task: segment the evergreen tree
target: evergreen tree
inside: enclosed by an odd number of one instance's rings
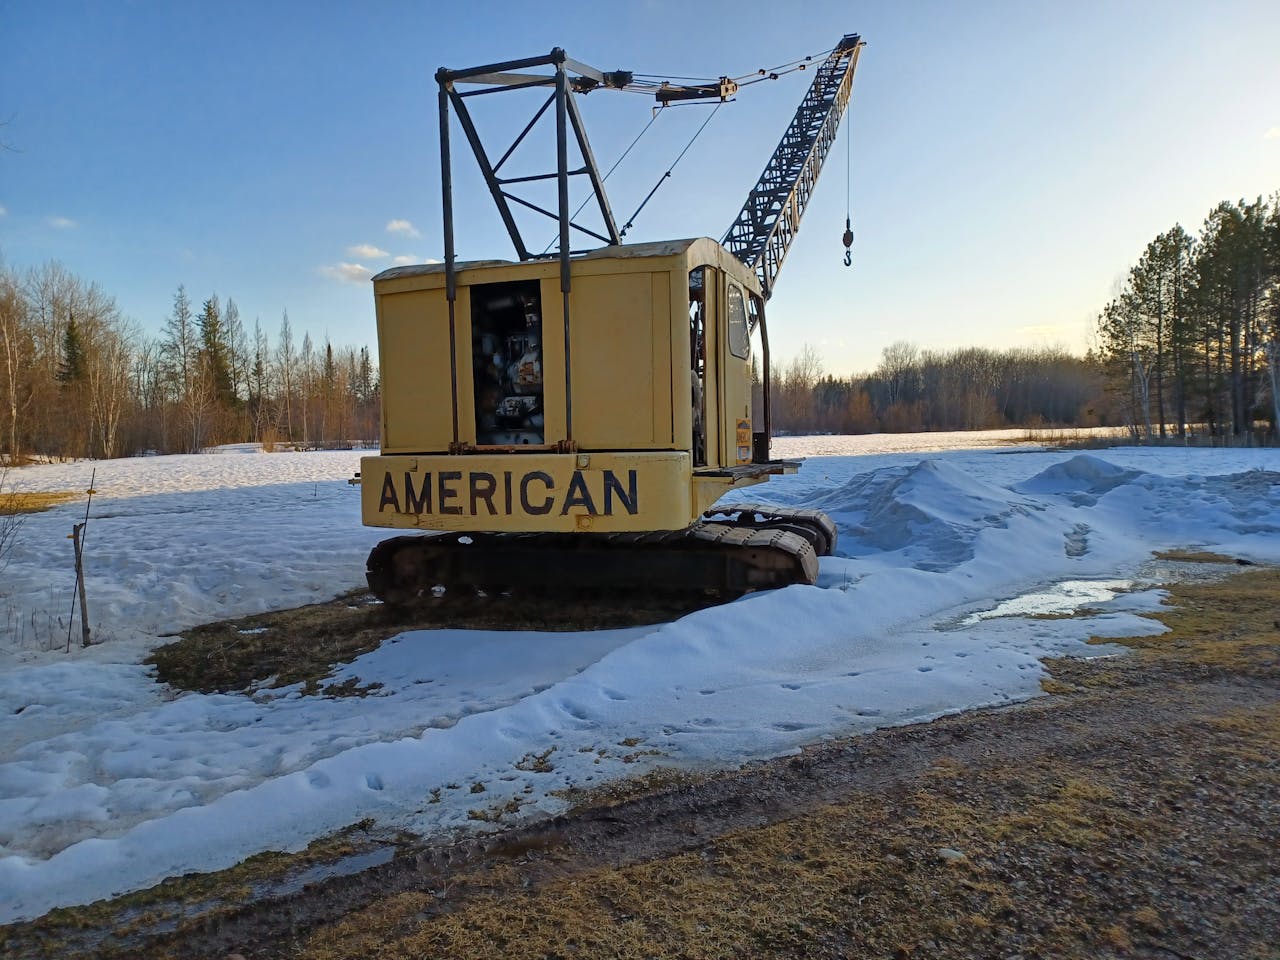
[[[1196,261],[1196,296],[1202,329],[1207,408],[1211,422],[1220,423],[1227,418],[1231,434],[1239,436],[1250,430],[1261,397],[1262,377],[1258,362],[1263,346],[1262,315],[1267,292],[1266,250],[1267,246],[1266,206],[1260,198],[1256,203],[1218,204],[1206,221]]]
[[[177,398],[182,402],[189,393],[197,355],[197,343],[189,299],[183,285],[179,285],[174,297],[174,306],[166,322],[161,344],[161,348],[171,381],[176,388]]]
[[[1188,321],[1192,275],[1190,264],[1192,241],[1181,226],[1177,225],[1148,244],[1138,264],[1131,270],[1127,289],[1121,298],[1134,326],[1133,335],[1142,341],[1149,355],[1148,367],[1154,412],[1160,437],[1165,437],[1171,398],[1175,414],[1177,435],[1184,436],[1186,422],[1187,358],[1193,344]]]
[[[201,340],[201,357],[218,403],[225,409],[233,408],[236,399],[233,388],[230,357],[231,352],[217,294],[205,301],[197,321]]]
[[[86,376],[86,359],[81,330],[73,313],[65,326],[61,350],[61,358],[57,374],[57,380],[64,385],[82,383]]]
[[[250,412],[253,422],[255,440],[262,440],[267,411],[266,401],[268,388],[269,370],[269,348],[266,335],[261,328],[260,320],[255,317],[254,336],[254,352],[249,375],[248,392]]]

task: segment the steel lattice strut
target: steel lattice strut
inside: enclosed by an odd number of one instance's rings
[[[720,242],[758,275],[766,300],[771,294],[774,280],[791,245],[822,166],[835,138],[849,98],[861,43],[859,34],[846,35],[819,66],[817,73],[801,105],[739,214]]]

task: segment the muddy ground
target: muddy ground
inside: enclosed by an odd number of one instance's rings
[[[948,957],[1279,958],[1280,945],[1280,571],[1250,570],[1225,581],[1172,587],[1166,635],[1132,640],[1133,657],[1052,661],[1044,699],[813,746],[802,754],[703,778],[652,776],[582,798],[568,815],[482,838],[437,845],[373,834],[362,825],[295,855],[265,854],[222,874],[180,879],[139,894],[0,929],[0,951],[6,956],[246,957]],[[223,632],[174,661],[197,663],[219,648],[231,683],[268,667],[235,662]],[[350,599],[332,607],[343,636],[374,615]],[[333,866],[360,871],[332,877]]]

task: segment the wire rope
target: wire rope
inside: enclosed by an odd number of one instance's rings
[[[835,48],[825,50],[788,61],[771,68],[764,68],[730,79],[741,88],[768,80],[776,80],[789,73],[803,70],[815,60],[828,56]],[[665,83],[676,80],[688,83],[707,84],[718,83],[718,78],[695,77],[653,74],[633,74],[633,81],[618,89],[623,92],[650,96]],[[621,229],[620,236],[625,236],[636,219],[664,182],[671,177],[676,166],[696,141],[726,101],[721,100],[707,117]],[[704,105],[695,103],[665,104],[654,111],[649,121],[601,178],[602,183],[607,180],[651,127],[659,114],[669,106]],[[569,219],[575,219],[590,202],[593,197],[586,197]],[[851,175],[847,173],[846,209],[848,214],[850,204]],[[556,241],[554,237],[543,249],[542,254],[546,254]]]
[[[730,78],[738,82],[744,81],[754,76],[760,79],[771,79],[768,74],[776,74],[780,76],[784,72],[791,72],[796,69],[801,69],[809,63],[819,58],[825,58],[835,49],[834,47],[809,55],[800,57],[771,68],[763,68],[738,77]]]
[[[607,180],[652,126],[662,110],[655,110],[648,122],[616,160],[601,179],[601,183]],[[592,196],[587,197],[571,215],[570,220],[575,219],[594,197],[594,191]],[[554,237],[543,249],[542,254],[546,254],[556,242],[559,237]]]
[[[620,236],[624,236],[633,225],[636,218],[656,193],[659,188],[672,174],[676,166],[698,138],[718,112],[724,102],[720,102],[699,127],[693,136],[677,156],[668,169],[657,182],[620,231]]]

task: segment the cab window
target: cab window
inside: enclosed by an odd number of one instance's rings
[[[728,325],[727,330],[729,351],[734,356],[744,360],[750,358],[750,340],[745,300],[741,287],[731,281],[727,285],[727,313]]]

